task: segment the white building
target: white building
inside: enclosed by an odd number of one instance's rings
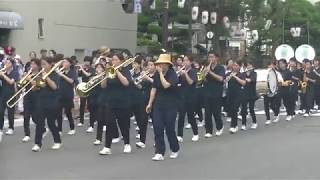
[[[117,0],[0,0],[0,46],[4,46],[11,45],[16,47],[18,54],[25,58],[28,56],[29,51],[34,50],[39,54],[40,49],[53,49],[60,53],[64,53],[67,56],[75,55],[80,59],[84,56],[91,53],[91,51],[98,48],[103,45],[113,48],[124,48],[134,52],[136,48],[137,34],[137,14],[127,14],[122,10],[121,1]]]

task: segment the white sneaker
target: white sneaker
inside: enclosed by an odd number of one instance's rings
[[[257,123],[253,123],[250,128],[253,129],[257,129],[258,125]]]
[[[13,129],[8,129],[5,134],[8,135],[13,135],[14,132]]]
[[[136,145],[137,148],[139,148],[143,149],[147,146],[145,144],[141,142],[137,142]]]
[[[277,117],[276,115],[276,118],[272,121],[275,123],[279,122],[280,118],[279,114]]]
[[[183,142],[183,138],[181,136],[177,136],[177,138],[178,142],[182,143]]]
[[[126,153],[131,153],[131,145],[130,144],[126,144],[125,143],[123,152]]]
[[[93,144],[97,146],[97,145],[101,145],[103,143],[101,141],[96,139],[93,143]]]
[[[75,130],[71,130],[66,134],[71,135],[75,135],[76,131]]]
[[[153,158],[151,159],[154,161],[163,161],[164,159],[163,155],[161,154],[155,154]]]
[[[101,155],[111,155],[112,153],[110,148],[108,148],[104,147],[99,153]]]
[[[200,122],[199,122],[197,126],[200,127],[204,127],[204,121]]]
[[[191,124],[188,123],[185,127],[185,129],[190,129],[191,128]]]
[[[226,122],[231,122],[231,117],[227,117],[226,120]]]
[[[33,152],[39,152],[41,150],[40,146],[39,146],[36,144],[35,144],[32,149]]]
[[[235,128],[232,127],[229,129],[230,133],[234,134],[238,131],[238,127],[233,127]]]
[[[170,157],[169,155],[170,159],[176,159],[178,157],[179,153],[180,152],[171,152]]]
[[[59,135],[62,136],[63,136],[63,134],[60,130],[59,132]]]
[[[306,113],[302,116],[305,117],[309,117],[309,113]]]
[[[242,125],[241,128],[241,130],[246,131],[247,129],[245,125]]]
[[[212,136],[212,134],[211,133],[207,133],[203,136],[206,138],[211,138]]]
[[[83,125],[83,123],[78,123],[77,125],[78,127],[82,127]]]
[[[115,144],[120,142],[121,140],[121,138],[113,138],[112,140],[112,144]]]
[[[139,131],[140,130],[138,126],[134,129],[137,131]]]
[[[271,120],[267,120],[265,123],[266,125],[270,125],[271,124]]]
[[[25,136],[22,140],[22,142],[26,142],[30,141],[31,137],[30,139],[30,136]]]
[[[135,120],[135,116],[131,116],[130,119],[131,121]],[[133,122],[136,123],[136,122],[137,121]]]
[[[292,120],[292,116],[287,116],[286,119],[286,121],[291,121]]]
[[[106,132],[106,126],[103,126],[103,132]]]
[[[137,134],[136,137],[136,139],[140,139],[140,134]]]
[[[199,118],[199,115],[197,114],[195,114],[194,118],[197,119]]]
[[[217,130],[215,134],[217,136],[221,136],[223,133],[224,128],[220,129],[222,130]]]
[[[2,141],[3,132],[1,131],[0,131],[0,144]]]
[[[193,135],[192,140],[194,142],[200,141],[199,140],[199,135]]]
[[[54,144],[51,148],[51,149],[56,150],[60,149],[62,145],[61,143],[54,143]]]
[[[152,123],[152,119],[150,117],[148,120],[149,123]]]
[[[93,133],[94,132],[94,128],[93,127],[89,127],[86,131],[88,133]]]

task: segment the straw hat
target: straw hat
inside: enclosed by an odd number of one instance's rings
[[[166,63],[167,64],[173,65],[173,63],[171,61],[171,55],[169,54],[161,54],[158,59],[155,63],[156,64]]]

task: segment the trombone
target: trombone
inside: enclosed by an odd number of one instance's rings
[[[126,61],[119,65],[115,67],[112,67],[114,66],[105,69],[105,72],[102,73],[93,77],[87,82],[83,82],[78,84],[76,88],[76,90],[77,94],[81,97],[86,97],[91,93],[89,92],[102,82],[107,79],[114,79],[116,76],[116,70],[120,69],[121,68],[126,67],[134,62],[135,60],[138,56],[135,56],[135,57],[127,59]]]
[[[46,85],[46,78],[60,67],[62,63],[62,61],[60,61],[54,65],[49,72],[48,72],[43,76],[41,78],[42,73],[46,72],[42,69],[29,80],[27,80],[27,76],[30,76],[31,72],[22,78],[23,82],[24,80],[25,82],[20,84],[22,85],[19,89],[6,103],[9,108],[12,108],[23,98],[33,89],[37,87],[45,87]],[[34,81],[36,81],[36,84],[34,84],[28,88],[28,86]]]
[[[17,85],[19,89],[10,99],[6,102],[8,107],[11,108],[12,108],[23,98],[34,88],[38,85],[33,85],[28,88],[28,87],[32,82],[33,81],[37,79],[44,71],[44,69],[43,69],[36,74],[29,80],[26,79],[31,75],[31,71],[28,72],[17,84]]]

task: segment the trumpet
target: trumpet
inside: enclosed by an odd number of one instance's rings
[[[134,84],[136,85],[140,85],[142,82],[144,77],[148,76],[150,73],[148,70],[146,71],[139,76],[134,79]]]
[[[294,85],[294,82],[291,80],[287,80],[283,82],[282,85],[285,86],[290,86]]]
[[[127,59],[126,61],[119,65],[115,67],[111,66],[113,67],[106,68],[104,72],[100,74],[95,76],[87,82],[83,82],[78,84],[76,88],[76,90],[77,94],[81,97],[86,97],[90,95],[90,91],[93,89],[102,82],[107,79],[114,79],[116,76],[116,71],[121,68],[126,67],[134,62],[135,60],[138,56],[135,56],[135,57]]]
[[[184,64],[184,66],[180,68],[180,69],[176,71],[177,76],[180,77],[182,75],[180,73],[187,68],[186,67]]]

